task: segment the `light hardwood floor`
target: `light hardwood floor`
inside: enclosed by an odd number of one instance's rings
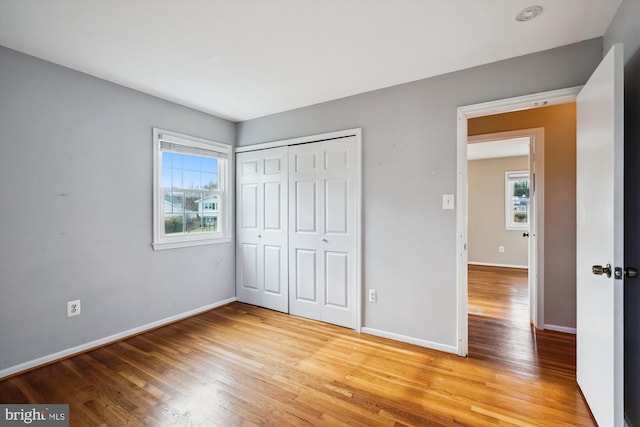
[[[10,378],[0,382],[0,403],[70,403],[72,426],[124,425],[171,426],[441,426],[590,426],[594,424],[575,383],[573,371],[573,337],[553,334],[541,341],[541,335],[529,332],[527,345],[519,325],[514,332],[500,316],[504,309],[490,301],[520,292],[506,282],[494,289],[486,283],[477,294],[474,276],[482,283],[490,280],[486,271],[470,271],[470,305],[476,314],[470,315],[471,357],[466,358],[371,336],[338,327],[237,303]],[[499,351],[511,333],[520,337],[513,346]]]
[[[535,374],[542,371],[575,379],[575,335],[546,330],[542,331],[536,330],[530,326],[528,307],[528,276],[526,270],[469,265],[469,353],[472,358],[498,362],[503,368],[525,374]]]

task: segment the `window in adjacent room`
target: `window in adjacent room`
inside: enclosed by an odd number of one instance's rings
[[[154,250],[226,242],[230,241],[230,205],[228,196],[229,166],[231,147],[228,145],[154,128]]]
[[[527,230],[529,227],[529,209],[530,205],[529,200],[529,175],[528,171],[510,171],[505,173],[505,186],[506,230]]]

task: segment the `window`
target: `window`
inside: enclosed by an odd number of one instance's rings
[[[529,227],[529,212],[530,208],[529,197],[529,175],[528,171],[512,171],[505,173],[505,184],[506,230],[527,230]]]
[[[154,128],[154,250],[226,242],[230,241],[230,207],[228,201],[229,165],[231,149],[229,145],[214,142]]]

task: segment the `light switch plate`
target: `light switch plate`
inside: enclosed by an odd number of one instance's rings
[[[441,207],[445,210],[451,210],[455,208],[455,201],[454,194],[443,194],[443,207]]]

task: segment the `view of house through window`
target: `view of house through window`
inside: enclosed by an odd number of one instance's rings
[[[530,202],[529,197],[530,193],[529,182],[529,175],[528,171],[513,171],[511,172],[506,172],[505,183],[505,195],[506,217],[505,225],[507,230],[513,230],[528,229],[529,225],[529,214]]]
[[[218,184],[219,180],[218,159],[214,158],[168,151],[162,151],[162,186],[164,205],[164,234],[214,232],[218,231],[219,203]]]

